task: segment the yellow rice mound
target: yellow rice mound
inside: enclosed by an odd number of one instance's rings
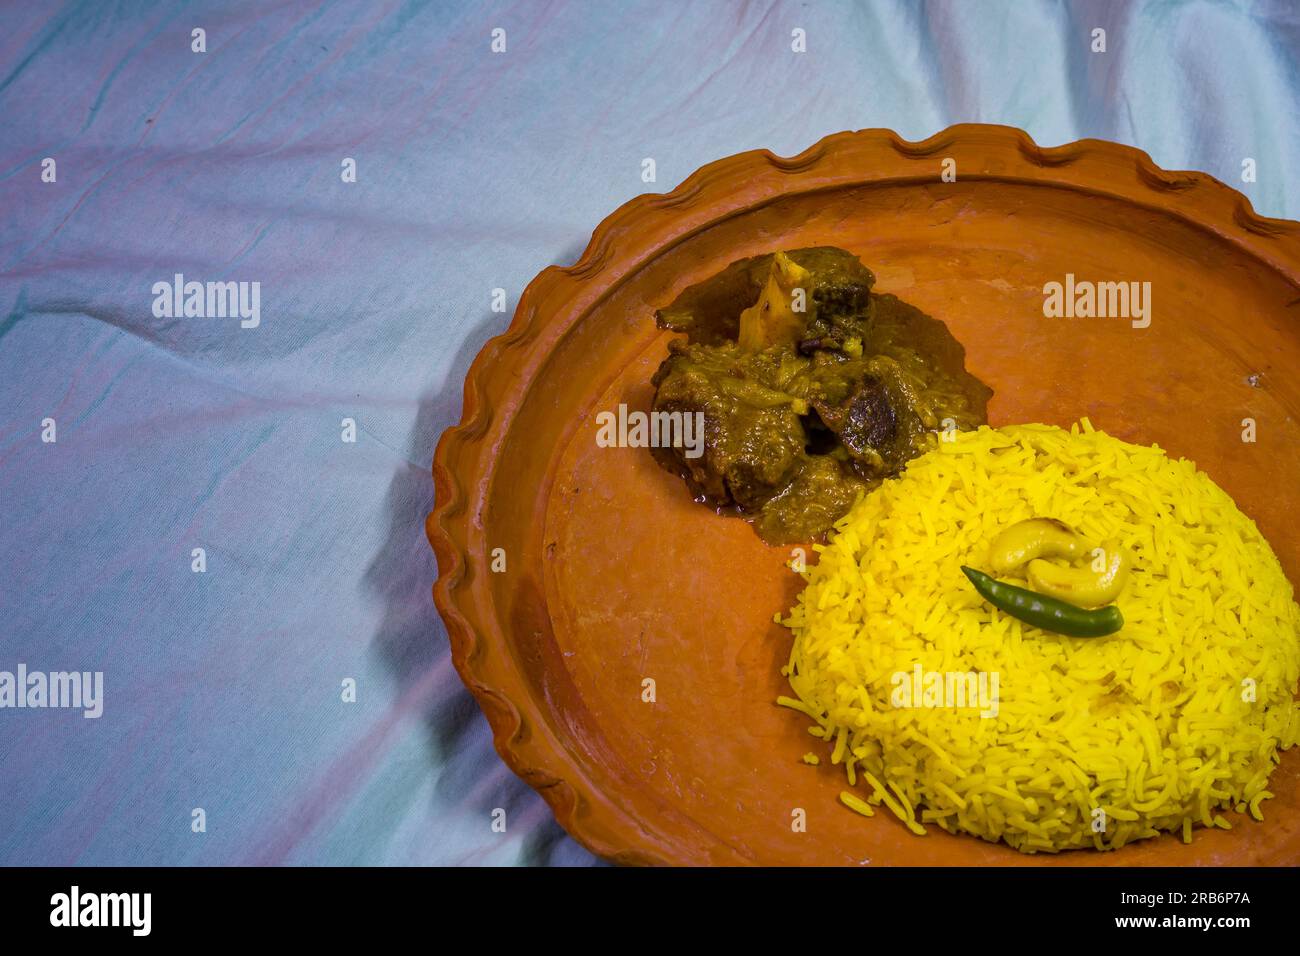
[[[867,816],[883,803],[918,835],[931,825],[1007,844],[1026,853],[1077,848],[1110,849],[1169,830],[1190,843],[1193,827],[1231,827],[1221,810],[1261,817],[1269,773],[1300,731],[1300,709],[1293,698],[1300,673],[1300,612],[1278,560],[1253,522],[1195,464],[1098,433],[1086,419],[1069,431],[1042,425],[990,428],[950,436],[856,505],[837,525],[785,623],[795,638],[786,674],[795,696],[778,699],[816,721],[810,729],[848,774],[843,804]],[[1002,528],[1031,517],[1056,517],[1096,543],[1117,536],[1134,557],[1133,571],[1117,602],[1126,620],[1122,631],[1103,638],[1072,638],[1041,631],[995,610],[978,595],[959,569],[964,564],[987,571],[987,544]],[[975,706],[897,706],[898,673],[915,674],[918,663],[923,673],[998,675],[996,717]]]

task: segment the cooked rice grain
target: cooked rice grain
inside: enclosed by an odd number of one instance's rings
[[[1294,696],[1300,671],[1300,609],[1276,557],[1258,529],[1210,479],[1187,460],[1172,461],[1157,447],[1136,447],[1094,430],[1086,419],[1069,430],[1033,424],[960,433],[910,464],[903,475],[865,497],[837,524],[788,619],[794,638],[787,674],[796,699],[781,700],[817,722],[810,730],[825,742],[868,806],[886,804],[913,832],[925,833],[922,822],[1033,852],[1082,847],[1113,848],[1166,831],[1190,840],[1193,827],[1229,825],[1216,811],[1241,805],[1257,818],[1279,751],[1296,743],[1300,714]],[[1127,623],[1115,636],[1087,639],[1048,634],[987,606],[960,573],[961,564],[987,569],[987,544],[1002,528],[1035,515],[1062,519],[1096,542],[1117,536],[1134,557],[1134,570],[1118,602]],[[924,674],[981,673],[999,676],[997,715],[983,718],[978,708],[893,706],[894,675],[919,666]]]

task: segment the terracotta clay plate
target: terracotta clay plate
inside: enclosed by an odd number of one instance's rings
[[[878,276],[876,291],[895,294],[945,322],[967,350],[967,367],[994,388],[990,423],[1040,422],[1067,426],[1084,415],[1112,435],[1193,459],[1257,521],[1293,581],[1300,581],[1300,528],[1294,518],[1300,463],[1300,224],[1256,217],[1245,197],[1203,174],[1163,171],[1137,150],[1095,140],[1041,149],[1017,129],[965,124],[915,144],[882,130],[836,134],[790,160],[752,151],[705,166],[668,195],[639,196],[602,222],[576,266],[544,270],[524,292],[509,330],[487,344],[467,375],[463,423],[443,434],[434,463],[438,502],[427,527],[440,566],[434,596],[449,630],[456,666],[491,722],[501,758],[545,796],[563,827],[594,852],[617,862],[692,864],[1222,865],[1300,863],[1300,754],[1293,748],[1273,775],[1265,825],[1231,813],[1232,831],[1197,829],[1191,846],[1167,836],[1112,851],[1029,856],[964,835],[913,836],[887,812],[865,820],[837,803],[843,768],[802,764],[813,741],[801,716],[774,705],[791,639],[772,617],[792,604],[801,582],[785,565],[791,551],[764,545],[747,524],[693,504],[682,481],[658,468],[646,449],[596,446],[599,411],[650,408],[649,378],[667,350],[652,311],[738,258],[781,249],[834,244],[856,253]],[[1151,324],[1140,329],[1124,318],[1044,318],[1044,284],[1076,280],[1151,282]],[[806,833],[791,829],[794,808],[807,812]],[[1241,440],[1247,418],[1255,421],[1256,443]],[[955,182],[941,179],[945,159],[955,161]],[[645,679],[654,679],[655,702],[642,700]]]

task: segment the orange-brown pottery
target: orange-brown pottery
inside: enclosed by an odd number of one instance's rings
[[[1029,856],[967,836],[914,836],[887,812],[866,820],[839,804],[843,768],[800,762],[815,743],[802,716],[776,706],[791,637],[772,617],[792,604],[802,582],[786,566],[791,550],[766,546],[746,523],[694,504],[683,482],[658,467],[647,449],[598,447],[596,413],[651,405],[650,380],[671,336],[655,328],[653,311],[738,258],[781,249],[834,244],[856,253],[877,274],[877,285],[944,321],[966,348],[967,367],[994,389],[989,422],[1070,424],[1086,414],[1100,430],[1194,460],[1260,525],[1293,582],[1300,581],[1300,531],[1294,511],[1300,474],[1300,224],[1258,217],[1243,196],[1204,174],[1162,171],[1135,148],[1091,140],[1045,149],[1012,128],[962,124],[915,144],[884,130],[839,133],[788,160],[756,150],[702,168],[669,194],[638,196],[601,223],[575,266],[545,269],[524,291],[509,330],[486,344],[467,376],[462,423],[443,434],[433,463],[437,504],[426,525],[440,568],[433,595],[449,631],[455,664],[491,722],[500,756],[547,799],[561,825],[592,851],[616,862],[650,864],[1095,865],[1276,864],[1300,862],[1300,753],[1292,749],[1273,775],[1263,824],[1230,813],[1231,831],[1197,829],[1192,845],[1170,835],[1113,851]],[[1044,284],[1076,280],[1151,282],[1151,323],[1143,329],[1124,318],[1046,318]],[[806,833],[791,829],[794,807],[807,811]],[[1242,442],[1243,419],[1255,420],[1257,442]],[[940,179],[944,159],[955,160],[955,182]],[[655,702],[642,700],[646,678],[654,680]]]

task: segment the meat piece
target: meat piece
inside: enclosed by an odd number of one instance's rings
[[[852,460],[855,473],[865,478],[885,477],[897,472],[908,456],[909,407],[902,389],[890,383],[884,376],[863,370],[870,363],[853,362],[844,364],[849,376],[841,379],[824,378],[821,391],[809,401],[821,423],[833,434]]]
[[[981,425],[991,390],[964,369],[964,350],[943,324],[893,296],[873,293],[874,276],[851,253],[826,246],[742,259],[709,280],[689,287],[656,316],[660,327],[687,333],[687,341],[674,341],[654,377],[654,411],[697,416],[703,447],[652,449],[660,465],[684,478],[698,501],[745,515],[766,541],[776,544],[811,540],[826,532],[862,492],[874,488],[932,445],[934,431]]]
[[[875,276],[858,258],[845,250],[834,247],[812,247],[789,252],[788,257],[811,274],[811,297],[816,307],[816,315],[823,318],[835,316],[857,316],[867,311]]]
[[[654,412],[702,413],[704,425],[703,455],[691,459],[683,448],[657,448],[652,451],[661,465],[685,479],[694,495],[716,508],[733,508],[753,512],[788,485],[804,453],[805,438],[793,398],[773,391],[749,376],[735,346],[711,348],[672,343],[670,354],[651,380],[656,387]]]
[[[773,253],[736,261],[713,277],[688,287],[668,306],[655,314],[659,327],[686,333],[691,343],[714,345],[738,340],[741,313],[757,304],[772,274]],[[835,323],[834,318],[864,313],[868,308],[875,277],[852,253],[833,247],[809,247],[783,253],[789,260],[808,273],[804,313],[810,328],[820,320],[827,334],[835,333],[842,343],[844,336],[843,323]]]
[[[763,539],[774,544],[786,544],[814,540],[849,510],[858,494],[868,489],[868,484],[844,469],[832,456],[809,456],[804,459],[787,488],[758,512],[754,519],[754,527]]]
[[[846,400],[836,407],[828,407],[824,403],[815,405],[822,420],[839,438],[842,444],[856,457],[864,457],[872,453],[883,458],[891,451],[898,436],[899,421],[892,399],[883,381],[872,376],[865,376]]]

